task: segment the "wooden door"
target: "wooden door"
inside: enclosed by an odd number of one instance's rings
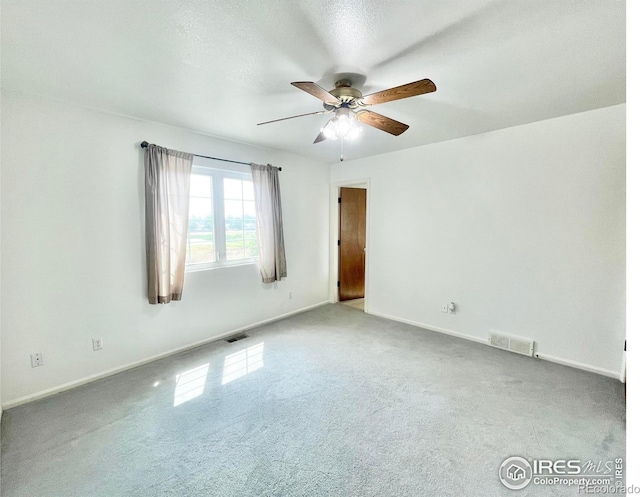
[[[339,301],[355,299],[364,297],[365,277],[366,204],[366,189],[356,188],[340,188],[340,222],[339,255]]]

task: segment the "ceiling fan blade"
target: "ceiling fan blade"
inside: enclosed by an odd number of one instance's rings
[[[291,84],[296,87],[312,95],[326,103],[333,104],[337,104],[341,102],[333,95],[318,85],[312,82],[292,82]]]
[[[327,139],[326,138],[323,132],[321,131],[314,141],[313,143],[315,144],[323,141]]]
[[[324,114],[331,112],[332,111],[316,111],[318,112],[314,112],[298,115],[292,116],[284,118],[259,123],[256,125],[262,125],[277,122],[295,118],[307,116],[311,115]]]
[[[392,88],[365,96],[362,101],[364,105],[370,105],[379,104],[415,96],[436,91],[436,86],[430,79],[424,79],[415,82]]]
[[[361,122],[396,136],[400,135],[409,128],[409,125],[396,121],[390,118],[377,113],[366,110],[361,110],[355,114],[357,119]]]

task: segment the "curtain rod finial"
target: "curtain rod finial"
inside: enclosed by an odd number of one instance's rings
[[[140,145],[141,148],[147,148],[149,144],[147,141],[143,141]]]

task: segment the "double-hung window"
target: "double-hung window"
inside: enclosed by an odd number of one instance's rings
[[[186,270],[194,270],[236,264],[255,262],[258,254],[257,247],[255,206],[251,173],[216,169],[194,166],[191,175],[189,219],[189,231],[187,243]]]

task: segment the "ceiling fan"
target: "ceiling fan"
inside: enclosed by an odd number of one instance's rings
[[[313,82],[291,82],[292,85],[323,101],[324,110],[263,122],[257,125],[262,125],[305,116],[321,114],[334,114],[333,118],[329,120],[321,130],[313,143],[318,143],[328,139],[353,139],[361,133],[362,129],[356,122],[360,122],[396,136],[401,134],[408,129],[408,125],[374,112],[367,110],[366,107],[437,91],[436,86],[430,79],[424,79],[364,96],[358,89],[352,87],[350,79],[341,79],[335,83],[335,89],[328,91]]]

